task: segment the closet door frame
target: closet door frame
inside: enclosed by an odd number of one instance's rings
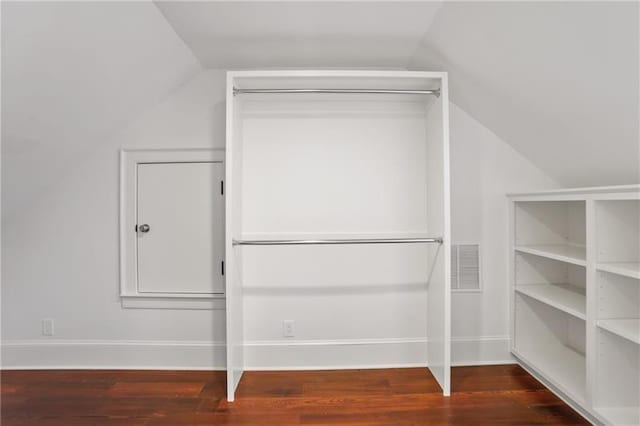
[[[225,309],[225,294],[211,293],[142,293],[138,291],[137,242],[137,235],[134,231],[137,221],[137,168],[140,163],[179,163],[202,162],[215,162],[224,164],[225,158],[224,149],[201,148],[167,149],[133,149],[123,148],[120,152],[120,200],[119,223],[120,249],[120,295],[122,306],[126,308],[204,309],[210,310],[214,309],[219,310]]]

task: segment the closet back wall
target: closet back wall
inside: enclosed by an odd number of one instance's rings
[[[436,191],[429,195],[429,183],[442,169],[442,158],[428,173],[428,146],[444,143],[433,134],[442,127],[442,122],[427,123],[428,111],[442,109],[433,95],[326,94],[243,94],[232,98],[236,105],[233,161],[232,169],[234,194],[242,198],[240,207],[227,214],[241,228],[226,238],[269,240],[273,239],[382,238],[443,236],[443,231],[428,221],[428,207],[444,209]],[[241,255],[241,278],[229,274],[227,280],[237,279],[230,287],[242,286],[244,297],[244,341],[266,343],[257,351],[248,351],[246,363],[252,368],[307,367],[328,368],[427,364],[427,283],[433,257],[425,244],[388,244],[380,245],[287,246],[233,247],[233,256]],[[439,80],[398,74],[342,76],[309,70],[314,76],[258,77],[242,74],[232,83],[241,87],[280,87],[284,84],[294,87],[438,88]],[[295,320],[295,336],[284,338],[282,320]],[[230,272],[233,259],[228,256]]]
[[[205,71],[139,118],[107,143],[92,145],[90,154],[77,158],[76,166],[35,203],[24,208],[8,222],[3,222],[2,249],[2,367],[147,367],[224,368],[224,311],[122,309],[118,295],[118,151],[122,146],[134,148],[223,147],[225,138],[225,73],[218,70]],[[491,362],[508,360],[506,271],[507,245],[505,192],[557,187],[550,179],[455,105],[451,105],[452,242],[479,242],[482,248],[483,292],[453,295],[453,362]],[[346,297],[361,301],[354,310],[343,312],[344,294],[338,297],[329,290],[315,296],[319,304],[336,313],[336,321],[315,324],[309,328],[299,323],[294,341],[281,338],[283,318],[277,308],[260,314],[262,320],[251,335],[246,357],[252,367],[287,367],[322,347],[337,354],[335,358],[307,361],[322,366],[336,365],[347,356],[362,354],[362,365],[383,364],[385,358],[412,363],[423,347],[424,316],[415,317],[423,302],[406,289],[390,290],[373,305],[355,293]],[[57,326],[53,337],[41,336],[40,320],[53,317]],[[35,169],[33,179],[48,180],[50,176]],[[273,293],[270,298],[277,307],[284,299]],[[392,311],[394,306],[413,306],[405,312]],[[3,153],[3,163],[12,161],[11,155]],[[327,340],[327,335],[340,336],[340,340]],[[11,185],[11,176],[4,177],[3,182]],[[291,354],[280,360],[276,354]],[[381,317],[372,323],[364,319]]]

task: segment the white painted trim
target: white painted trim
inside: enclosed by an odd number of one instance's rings
[[[595,200],[599,201],[614,200],[637,200],[640,196],[640,192],[634,191],[630,191],[626,192],[611,192],[588,194],[546,194],[520,195],[508,197],[510,200],[516,202],[543,201],[578,201]]]
[[[428,367],[427,349],[428,338],[389,338],[387,339],[354,339],[299,341],[278,340],[274,341],[251,341],[245,343],[245,370],[306,370],[378,368]],[[516,363],[510,353],[510,341],[508,336],[485,336],[480,338],[472,337],[452,338],[452,365],[457,366],[511,364]]]
[[[195,298],[194,295],[182,295],[170,294],[165,296],[161,296],[155,295],[150,297],[138,296],[121,296],[122,307],[136,309],[184,309],[207,310],[225,310],[225,295],[197,295]]]
[[[240,71],[228,71],[227,76],[233,80],[240,78],[284,78],[307,77],[316,77],[321,78],[326,77],[337,78],[341,77],[364,78],[394,78],[403,79],[412,78],[427,79],[429,78],[445,80],[448,73],[443,72],[408,71],[404,70],[306,70],[242,70]]]
[[[430,72],[397,70],[245,70],[227,72],[227,135],[227,166],[226,171],[228,191],[226,208],[227,280],[227,316],[228,364],[227,399],[233,401],[235,387],[244,369],[267,368],[287,369],[300,367],[311,368],[319,366],[335,368],[364,368],[368,366],[393,365],[425,365],[427,356],[427,342],[412,342],[392,340],[382,343],[375,341],[352,341],[348,343],[331,341],[295,344],[278,342],[248,342],[243,338],[242,282],[235,282],[237,273],[235,256],[238,250],[233,248],[232,241],[242,230],[233,221],[240,216],[239,208],[233,200],[235,167],[233,156],[237,147],[234,117],[237,113],[236,109],[242,100],[243,96],[234,96],[232,87],[245,88],[250,87],[267,88],[277,84],[289,86],[304,78],[307,85],[312,79],[324,88],[335,84],[373,85],[366,88],[394,88],[401,87],[431,88],[440,87],[440,94],[443,148],[441,152],[443,189],[443,228],[444,294],[440,305],[444,306],[442,332],[437,335],[442,341],[442,361],[438,360],[443,371],[440,378],[444,396],[449,394],[451,351],[450,343],[451,329],[450,309],[451,303],[450,278],[450,234],[449,108],[446,72]]]
[[[3,342],[1,347],[2,369],[149,369],[172,370],[225,370],[225,343],[218,341],[136,341],[114,340],[16,340]]]
[[[445,332],[444,339],[445,353],[444,358],[445,380],[443,391],[443,396],[450,396],[451,388],[451,376],[450,371],[452,363],[452,344],[453,346],[451,331],[452,316],[451,271],[451,261],[450,257],[451,253],[451,201],[450,152],[450,132],[448,72],[442,72],[438,73],[427,73],[427,74],[440,77],[441,81],[441,91],[443,114],[442,119],[443,155],[444,193],[444,241],[443,246],[444,250],[445,290],[445,307],[444,314]]]
[[[607,424],[594,410],[593,411],[579,403],[557,386],[555,381],[540,370],[531,364],[514,350],[513,353],[519,365],[553,392],[557,396],[587,420],[594,424]]]
[[[116,340],[10,340],[2,343],[2,369],[96,369],[225,370],[225,341],[138,341]],[[338,369],[427,367],[426,350],[427,338],[390,338],[386,339],[358,339],[291,341],[248,341],[244,348],[248,370],[315,370]],[[508,351],[510,342],[507,336],[485,336],[480,338],[470,337],[453,338],[452,343],[452,366],[510,364],[514,362]]]
[[[241,185],[233,180],[235,175],[241,176],[240,168],[236,171],[238,161],[233,159],[235,152],[238,148],[233,139],[240,137],[239,133],[240,129],[236,127],[234,118],[241,102],[240,100],[235,100],[233,94],[234,76],[228,71],[226,77],[226,99],[225,103],[226,113],[226,146],[225,159],[226,163],[225,172],[226,197],[225,204],[225,255],[226,275],[225,279],[226,305],[226,328],[227,400],[232,402],[235,397],[235,391],[244,371],[244,350],[242,346],[244,339],[244,327],[242,293],[242,284],[240,278],[240,270],[236,266],[236,253],[232,241],[237,235],[239,228],[235,223],[242,217],[240,196],[236,197],[236,186],[240,189]]]
[[[250,366],[245,366],[245,371],[315,371],[338,370],[361,370],[384,369],[417,368],[429,368],[423,361],[419,362],[411,363],[371,364],[360,364],[362,363],[346,364],[318,365],[288,366],[268,366],[264,365],[257,367]]]
[[[515,202],[507,198],[506,200],[508,207],[508,239],[507,243],[508,251],[507,265],[506,269],[507,275],[507,284],[509,303],[509,325],[510,351],[515,350],[515,298],[516,276],[515,261],[516,257],[515,248]]]
[[[585,195],[613,193],[628,192],[640,192],[640,185],[635,184],[631,185],[606,186],[598,187],[571,188],[551,190],[527,192],[523,193],[508,193],[507,196],[512,198],[519,197],[537,196],[558,195],[564,195],[562,194],[570,195],[581,194]]]
[[[349,346],[372,345],[380,345],[401,343],[418,343],[425,344],[429,341],[425,338],[380,338],[376,339],[338,339],[316,340],[300,340],[296,341],[292,340],[255,341],[247,341],[244,347],[281,346],[293,347],[298,346]]]
[[[453,337],[451,340],[451,366],[491,365],[514,364],[516,362],[510,352],[511,342],[509,336],[484,336],[480,337]]]
[[[417,366],[426,367],[427,339],[403,339],[393,338],[391,339],[354,339],[303,341],[251,341],[245,343],[245,370],[311,370],[377,368]]]
[[[219,309],[218,299],[224,295],[209,293],[164,293],[160,294],[139,293],[137,284],[136,239],[133,230],[136,224],[137,180],[136,166],[141,163],[194,162],[217,162],[224,163],[224,149],[200,148],[158,149],[131,149],[123,148],[120,152],[120,202],[119,211],[120,255],[120,294],[123,308],[164,308],[187,309]],[[209,299],[208,303],[203,299]]]

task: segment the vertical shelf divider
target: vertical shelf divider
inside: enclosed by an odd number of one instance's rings
[[[587,199],[585,207],[586,221],[586,279],[587,283],[586,296],[586,354],[589,354],[586,358],[586,394],[588,406],[593,406],[594,382],[594,373],[597,367],[595,357],[590,354],[595,354],[597,350],[596,341],[596,331],[595,324],[597,316],[597,309],[598,291],[596,283],[595,268],[595,251],[597,246],[596,235],[596,218],[595,203],[593,199]]]

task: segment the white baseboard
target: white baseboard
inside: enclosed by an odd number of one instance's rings
[[[226,350],[224,342],[189,341],[161,341],[61,340],[44,341],[37,340],[33,341],[10,341],[2,343],[2,369],[147,369],[170,370],[224,370],[226,366]]]
[[[225,342],[197,341],[193,342],[171,341],[51,340],[16,340],[2,342],[2,369],[127,369],[192,370],[225,370]],[[245,349],[246,370],[309,370],[363,368],[419,367],[427,365],[426,339],[359,339],[337,340],[293,341],[288,340],[247,342]],[[475,338],[452,338],[452,365],[481,365],[513,363],[515,359],[509,354],[509,337],[498,336]]]
[[[482,337],[456,337],[452,338],[452,346],[451,350],[452,358],[451,362],[453,366],[493,365],[506,364],[513,364],[517,362],[510,352],[510,340],[509,336],[484,336]]]
[[[426,339],[349,339],[347,340],[287,341],[246,342],[244,359],[246,364],[246,370],[312,370],[337,369],[381,368],[426,366]]]

